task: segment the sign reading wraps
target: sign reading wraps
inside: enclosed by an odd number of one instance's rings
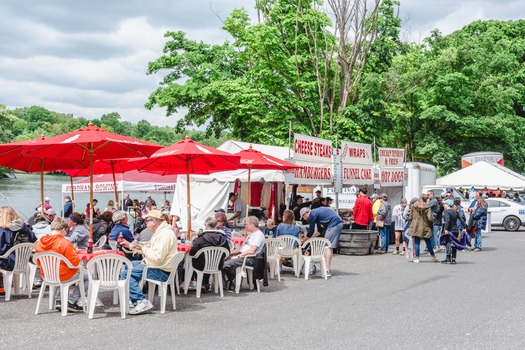
[[[405,173],[404,168],[381,168],[381,187],[388,187],[403,186],[405,177]]]
[[[396,148],[382,148],[378,148],[379,152],[379,165],[383,167],[402,167],[404,163],[405,154],[405,150]]]
[[[371,165],[373,164],[372,149],[372,145],[360,143],[352,142],[341,141],[341,157],[343,164],[362,164]]]

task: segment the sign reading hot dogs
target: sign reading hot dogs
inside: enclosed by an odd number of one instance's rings
[[[322,163],[332,163],[332,142],[328,140],[323,139],[300,134],[294,134],[294,159],[307,161],[311,162]]]
[[[404,163],[405,153],[404,149],[390,148],[382,148],[378,148],[379,152],[379,166],[396,167],[402,167]]]
[[[372,146],[369,144],[341,141],[341,157],[343,164],[364,164],[371,165],[373,164],[372,151]]]
[[[381,173],[380,177],[381,181],[381,187],[387,187],[402,186],[404,182],[405,175],[404,168],[381,168]]]

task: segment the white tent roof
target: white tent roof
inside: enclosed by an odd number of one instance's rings
[[[453,187],[460,187],[469,188],[472,186],[476,188],[482,188],[508,190],[525,190],[525,176],[519,174],[499,164],[485,161],[481,161],[472,165],[445,176],[437,179],[436,184]]]
[[[227,152],[231,153],[235,153],[239,152],[243,150],[249,149],[250,145],[251,145],[253,149],[257,150],[263,153],[271,155],[275,157],[283,160],[288,159],[293,157],[293,150],[287,147],[266,145],[245,142],[229,140],[220,145],[217,149]]]

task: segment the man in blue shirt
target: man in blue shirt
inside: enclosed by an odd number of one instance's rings
[[[310,238],[319,236],[323,236],[331,242],[332,249],[326,249],[325,252],[327,275],[329,278],[331,275],[331,261],[333,254],[333,249],[337,248],[340,235],[343,228],[343,222],[340,216],[335,211],[328,207],[320,207],[316,209],[312,210],[303,207],[300,211],[300,218],[308,221],[309,225],[306,236]],[[324,235],[321,234],[320,230],[322,230],[325,229]]]

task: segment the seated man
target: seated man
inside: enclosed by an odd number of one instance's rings
[[[55,218],[51,224],[51,233],[42,237],[38,242],[35,249],[35,253],[48,252],[54,252],[64,256],[73,266],[78,266],[81,260],[75,248],[71,242],[65,238],[68,231],[68,221],[62,218]],[[75,312],[83,312],[83,308],[77,304],[80,298],[80,290],[77,284],[68,297],[68,311]],[[65,264],[61,262],[60,271],[60,280],[64,282],[78,277],[79,272],[78,269],[71,269]],[[55,304],[57,310],[61,310],[60,292],[57,292]],[[86,273],[84,276],[84,285],[86,292],[88,288],[88,277]],[[41,272],[43,276],[42,269]]]
[[[199,234],[197,238],[193,240],[191,249],[189,254],[192,256],[196,255],[201,248],[210,247],[225,247],[229,252],[229,244],[224,231],[217,229],[217,222],[215,218],[208,217],[205,221],[205,231]],[[196,259],[192,259],[192,264],[194,269],[200,271],[204,270],[205,258],[203,254]],[[205,293],[210,289],[209,280],[209,274],[205,274],[203,277],[203,287]],[[222,269],[224,261],[224,259],[220,262],[219,268]]]
[[[242,266],[245,255],[258,254],[263,251],[265,242],[264,234],[259,229],[259,220],[254,216],[248,216],[245,221],[245,226],[248,232],[248,235],[243,245],[231,251],[229,260],[225,262],[222,270],[227,280],[230,284],[229,287],[232,288],[236,273],[236,268]],[[246,266],[255,266],[255,257],[251,257],[246,260]]]
[[[143,216],[149,229],[154,232],[151,239],[147,244],[143,244],[139,241],[135,241],[133,248],[143,255],[143,261],[132,261],[133,267],[130,280],[130,297],[131,303],[136,306],[128,312],[133,315],[142,313],[151,309],[154,306],[145,297],[139,285],[143,275],[143,270],[146,265],[153,266],[162,266],[168,262],[177,252],[177,238],[171,226],[164,219],[164,217],[159,210],[152,210]],[[161,269],[149,269],[147,278],[162,281],[166,281],[171,271],[171,266]],[[131,243],[125,240],[120,244],[129,249]],[[122,272],[122,278],[126,277],[127,271]]]

